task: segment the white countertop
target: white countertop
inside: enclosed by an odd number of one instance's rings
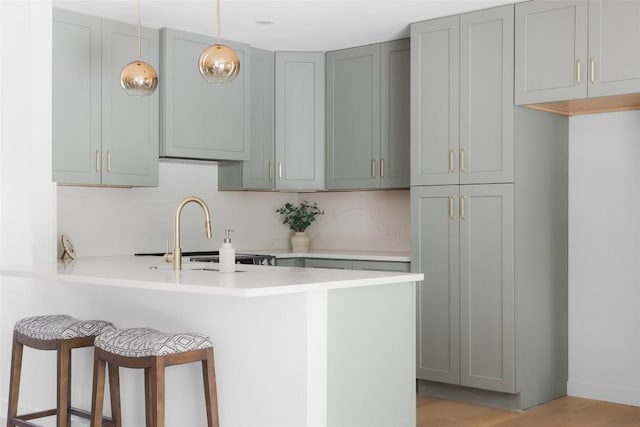
[[[218,263],[194,263],[183,257],[183,271],[173,272],[171,264],[164,263],[161,257],[116,256],[118,257],[81,257],[72,261],[62,261],[35,265],[29,268],[5,268],[0,271],[1,275],[25,277],[40,279],[83,283],[174,292],[247,297],[288,294],[318,290],[337,289],[412,282],[423,280],[423,274],[351,270],[313,269],[286,267],[274,267],[236,264],[236,273],[221,273],[212,270],[218,267]]]
[[[402,262],[410,262],[410,254],[405,252],[386,252],[372,251],[332,250],[314,250],[307,252],[292,252],[285,250],[242,250],[237,253],[246,253],[262,255],[272,255],[278,258],[307,258],[346,259],[364,261],[379,261]]]

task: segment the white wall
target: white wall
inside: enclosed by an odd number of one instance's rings
[[[569,372],[568,391],[570,395],[606,400],[640,406],[640,126],[640,111],[574,117],[570,119],[569,232]]]
[[[210,208],[214,233],[213,240],[205,240],[202,213],[196,205],[189,205],[182,211],[182,250],[215,250],[221,245],[225,227],[235,229],[232,240],[236,249],[288,249],[290,232],[274,210],[289,201],[296,203],[300,200],[317,201],[326,214],[307,230],[311,238],[311,248],[321,250],[374,250],[409,253],[409,190],[366,192],[321,193],[217,192],[217,165],[213,163],[188,164],[161,162],[160,167],[160,182],[157,188],[108,188],[58,187],[58,233],[68,235],[75,244],[79,255],[114,255],[165,250],[166,240],[173,246],[173,219],[176,206],[184,196],[195,195],[204,199]]]

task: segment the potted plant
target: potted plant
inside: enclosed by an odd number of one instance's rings
[[[276,209],[276,212],[281,214],[283,219],[282,223],[288,226],[294,233],[291,238],[292,248],[293,252],[308,252],[309,248],[309,238],[305,231],[316,220],[318,215],[325,214],[318,206],[316,202],[312,203],[305,200],[296,206],[288,202],[280,208]]]

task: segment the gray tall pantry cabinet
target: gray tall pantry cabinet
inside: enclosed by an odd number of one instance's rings
[[[522,409],[566,394],[567,364],[567,163],[568,123],[565,117],[513,107],[513,81],[514,7],[510,5],[411,25],[411,174],[412,270],[426,275],[417,290],[417,372],[419,392]]]
[[[61,10],[54,8],[52,28],[53,147],[53,180],[60,184],[129,186],[156,186],[158,181],[159,107],[159,95],[157,91],[151,97],[130,97],[120,88],[119,77],[122,67],[137,58],[137,26],[130,25]],[[142,28],[142,57],[157,69],[159,65],[158,52],[158,30]]]

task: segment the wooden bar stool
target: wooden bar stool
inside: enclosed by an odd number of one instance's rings
[[[105,373],[105,367],[108,362],[110,375],[114,366],[113,373],[109,382],[116,385],[112,397],[112,408],[114,415],[120,411],[119,383],[119,367],[144,369],[145,389],[145,407],[146,427],[165,427],[164,394],[165,390],[164,367],[201,361],[202,366],[207,422],[207,427],[219,427],[213,348],[210,338],[201,334],[189,333],[168,334],[149,328],[132,328],[106,331],[95,339],[92,409],[93,416],[91,427],[102,427],[101,415],[103,406]]]
[[[7,422],[7,427],[23,427],[38,426],[28,421],[34,419],[56,415],[57,427],[70,427],[70,415],[74,415],[89,419],[91,414],[82,410],[70,407],[71,399],[71,350],[75,348],[88,347],[92,346],[97,335],[107,330],[115,330],[114,324],[105,321],[95,320],[79,320],[67,315],[45,315],[24,318],[16,322],[14,329],[12,351]],[[40,350],[55,350],[57,354],[57,408],[19,415],[17,416],[23,351],[24,346]],[[111,419],[104,419],[109,424],[113,424]]]

